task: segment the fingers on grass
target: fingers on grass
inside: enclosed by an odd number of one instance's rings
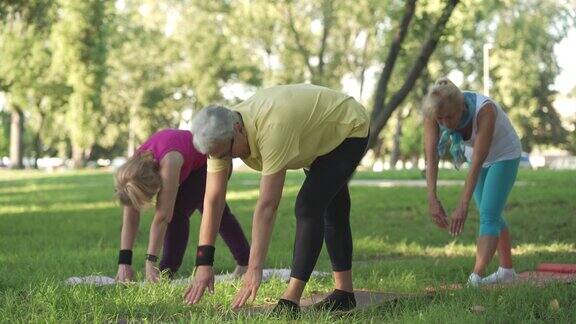
[[[193,304],[194,304],[198,303],[203,295],[205,288],[203,285],[202,287],[198,287],[195,292],[195,294],[193,300]]]

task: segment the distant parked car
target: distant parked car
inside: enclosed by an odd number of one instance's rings
[[[128,160],[124,157],[117,157],[111,160],[110,166],[115,170],[116,169],[125,163]]]

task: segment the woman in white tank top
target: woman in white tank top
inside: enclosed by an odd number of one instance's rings
[[[506,114],[500,106],[489,98],[473,92],[463,92],[447,78],[440,78],[428,93],[424,101],[423,107],[425,129],[424,134],[427,165],[426,175],[427,181],[429,209],[434,222],[441,228],[446,229],[454,236],[461,234],[468,212],[469,202],[473,195],[480,214],[480,225],[475,266],[468,280],[469,284],[475,286],[492,283],[514,280],[516,276],[512,262],[510,233],[502,214],[505,204],[516,178],[521,152],[521,146],[519,138]],[[456,169],[467,160],[470,164],[469,170],[458,206],[451,216],[450,222],[437,195],[436,188],[439,159],[446,151],[450,142],[449,151]],[[497,249],[501,265],[496,272],[482,279],[486,267],[493,257]]]

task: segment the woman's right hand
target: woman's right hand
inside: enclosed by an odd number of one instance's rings
[[[134,277],[134,272],[131,266],[132,265],[123,264],[119,264],[118,270],[116,278],[115,277],[116,282],[129,282],[133,281]]]
[[[212,266],[205,265],[201,265],[196,268],[196,272],[193,281],[186,291],[184,295],[185,303],[189,305],[196,304],[200,301],[206,289],[207,289],[212,293],[214,293],[214,280],[215,278],[213,268]]]
[[[439,199],[435,198],[433,199],[429,199],[429,211],[435,224],[440,228],[445,229],[447,229],[449,225],[447,220],[447,216],[442,204]]]

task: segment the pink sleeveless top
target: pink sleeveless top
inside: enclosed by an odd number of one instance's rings
[[[184,162],[181,168],[179,182],[180,184],[190,175],[191,171],[199,169],[206,164],[207,157],[196,150],[192,143],[193,136],[191,132],[186,130],[172,129],[166,129],[156,132],[151,136],[138,148],[137,153],[146,150],[151,152],[158,164],[168,152],[174,151],[178,152],[183,156]]]

